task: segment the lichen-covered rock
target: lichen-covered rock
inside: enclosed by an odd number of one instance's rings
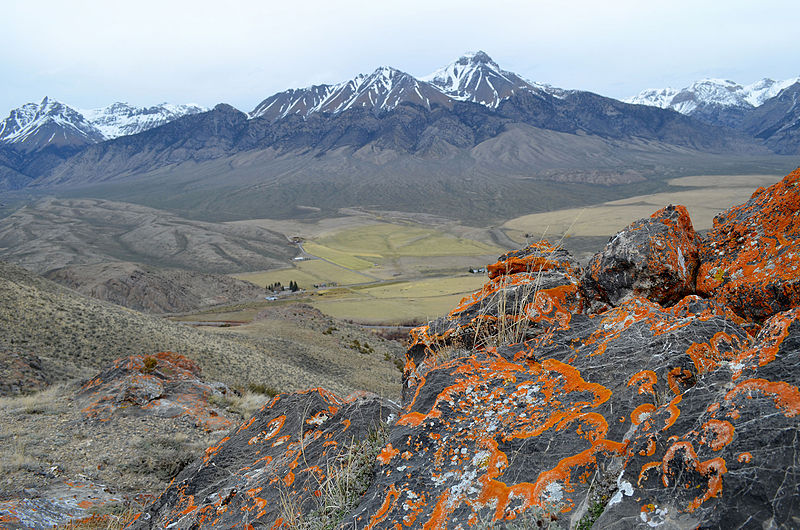
[[[649,218],[637,220],[611,238],[603,251],[593,256],[582,283],[588,298],[594,301],[595,308],[604,304],[615,306],[632,297],[643,297],[664,305],[670,305],[695,292],[695,278],[698,266],[698,247],[701,239],[695,232],[685,207],[671,205],[656,212]]]
[[[554,245],[542,240],[523,249],[509,252],[499,257],[496,263],[487,266],[489,280],[500,276],[523,272],[536,274],[541,271],[556,270],[578,277],[581,275],[581,269],[578,263],[564,247]]]
[[[625,468],[617,480],[618,490],[594,528],[797,528],[800,521],[800,475],[798,471],[800,406],[800,310],[794,310],[771,317],[753,344],[700,379],[696,386],[674,397],[669,407],[656,409],[638,428],[627,449]]]
[[[82,481],[73,482],[57,482],[46,487],[28,491],[28,497],[0,502],[0,528],[7,530],[44,530],[67,524],[90,516],[92,512],[115,506],[120,506],[124,500],[121,496],[111,493],[106,486]]]
[[[707,244],[696,235],[684,207],[667,207],[618,234],[584,273],[569,255],[545,242],[505,255],[489,269],[489,279],[481,290],[466,298],[447,316],[414,330],[406,361],[403,408],[375,460],[372,481],[360,501],[340,522],[339,529],[401,529],[534,528],[555,523],[562,528],[798,528],[800,519],[800,321],[796,244],[798,171],[774,187],[757,193],[749,203],[719,216]],[[296,514],[319,509],[315,487],[324,481],[324,470],[344,444],[341,435],[364,439],[368,422],[358,431],[353,416],[380,419],[387,408],[375,397],[367,413],[322,391],[280,397],[187,469],[139,520],[136,528],[297,527],[277,499],[291,499]],[[703,245],[702,267],[698,259],[698,245]]]
[[[767,189],[759,188],[748,202],[719,214],[714,220],[714,225],[701,248],[700,257],[702,263],[697,277],[697,291],[705,296],[713,296],[743,316],[759,321],[800,304],[800,168]]]
[[[398,408],[392,403],[373,394],[355,394],[344,400],[321,388],[305,392],[278,395],[249,420],[233,430],[216,445],[207,449],[205,456],[186,467],[154,504],[133,523],[132,528],[174,529],[237,528],[293,528],[293,517],[300,517],[317,509],[328,474],[341,465],[339,460],[353,443],[367,438],[372,431],[379,429]]]
[[[208,383],[202,380],[200,367],[193,361],[179,354],[168,352],[163,352],[153,355],[135,355],[116,360],[82,386],[77,395],[87,419],[107,421],[117,414],[149,414],[169,418],[185,415],[196,425],[210,431],[230,429],[234,424],[233,418],[226,415],[225,411],[212,405],[208,400],[213,396],[220,397],[231,391],[222,383]]]
[[[414,390],[420,371],[425,371],[429,363],[438,361],[443,349],[459,349],[522,341],[544,332],[553,326],[566,327],[574,313],[581,312],[583,300],[579,289],[580,267],[567,251],[543,240],[524,249],[501,256],[498,262],[489,266],[489,280],[480,290],[465,298],[446,316],[411,331],[411,341],[404,373],[404,399]]]
[[[676,420],[675,402],[708,371],[737,357],[752,342],[748,334],[724,308],[696,297],[690,297],[668,309],[641,298],[630,299],[617,308],[600,315],[574,315],[568,326],[557,327],[523,344],[481,349],[431,368],[422,378],[380,455],[376,479],[358,509],[348,519],[358,528],[428,527],[433,528],[467,528],[479,523],[520,521],[535,527],[536,520],[555,519],[574,526],[584,515],[594,496],[612,493],[624,465],[630,437],[651,414],[663,412]]]

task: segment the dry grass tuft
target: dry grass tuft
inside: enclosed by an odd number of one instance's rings
[[[368,434],[367,439],[359,442],[354,440],[339,456],[328,462],[325,477],[316,485],[319,495],[316,499],[317,506],[311,510],[305,510],[287,494],[281,494],[283,527],[298,530],[326,530],[338,528],[345,523],[342,518],[355,507],[359,499],[366,491],[371,483],[372,473],[376,458],[388,439],[388,427],[383,424]]]

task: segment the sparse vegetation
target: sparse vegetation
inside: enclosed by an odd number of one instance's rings
[[[249,418],[265,404],[269,399],[266,393],[245,390],[238,392],[229,392],[224,395],[211,395],[208,399],[209,403],[215,406],[237,415],[243,419]],[[276,390],[275,394],[279,393]]]
[[[316,507],[310,510],[301,510],[296,501],[287,495],[282,495],[282,516],[288,527],[297,530],[331,530],[338,527],[345,515],[353,508],[369,486],[376,457],[385,445],[388,438],[388,429],[386,425],[383,425],[372,431],[365,440],[358,442],[354,440],[340,455],[329,462],[324,479],[316,485],[312,485],[319,493]]]
[[[199,447],[193,448],[189,446],[187,436],[180,434],[170,437],[144,438],[134,445],[135,451],[129,461],[121,466],[124,470],[147,475],[153,475],[164,481],[168,481],[180,472],[183,468],[197,457]]]

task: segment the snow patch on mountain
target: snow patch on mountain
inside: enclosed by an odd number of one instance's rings
[[[483,51],[466,53],[454,62],[420,79],[430,83],[452,98],[461,101],[469,101],[493,108],[498,107],[503,99],[507,98],[518,90],[526,90],[539,93],[544,92],[561,98],[567,92],[544,84],[532,82],[512,72],[504,70]]]
[[[12,110],[7,118],[0,123],[0,143],[20,145],[26,151],[38,150],[48,145],[54,145],[59,147],[78,146],[99,142],[104,140],[102,133],[81,114],[72,108],[56,100],[46,97],[39,103],[28,103],[17,109]]]
[[[122,102],[117,102],[108,106],[92,109],[84,109],[79,112],[93,125],[100,131],[105,139],[112,139],[122,136],[134,134],[157,127],[183,116],[207,111],[209,109],[193,104],[176,105],[165,103],[149,107],[138,107]]]

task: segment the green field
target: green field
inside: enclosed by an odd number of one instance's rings
[[[403,257],[452,256],[467,256],[493,254],[504,251],[498,247],[470,239],[451,235],[441,230],[423,227],[418,225],[405,225],[390,223],[382,223],[342,230],[315,240],[315,244],[352,256],[364,258],[368,261],[383,261]]]
[[[235,278],[250,282],[260,286],[266,286],[276,282],[288,286],[290,281],[295,281],[303,289],[312,289],[314,284],[329,283],[335,283],[339,285],[348,285],[374,281],[375,279],[322,260],[305,260],[307,261],[296,262],[292,267],[283,269],[239,274],[233,275]]]
[[[436,318],[447,313],[455,307],[462,298],[480,288],[486,280],[485,275],[463,275],[455,277],[431,278],[421,280],[382,284],[349,289],[343,288],[335,289],[310,298],[308,302],[321,311],[334,317],[372,324],[397,324],[413,321],[424,321]]]

